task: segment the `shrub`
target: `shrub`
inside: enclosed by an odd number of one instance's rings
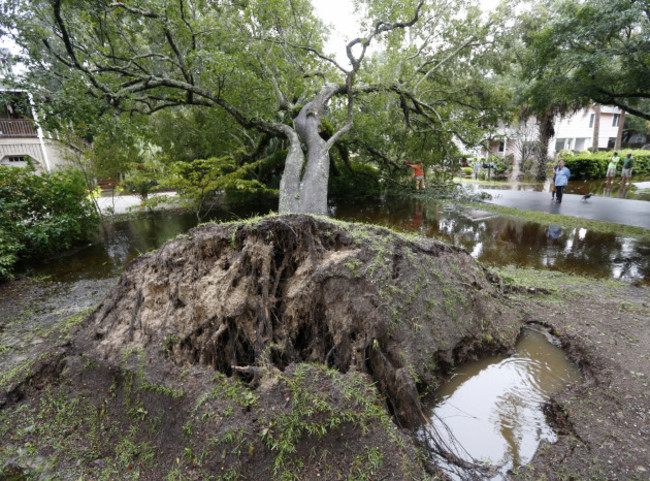
[[[473,174],[473,170],[472,167],[465,167],[461,169],[462,174],[471,175]]]
[[[574,156],[574,152],[571,150],[567,149],[563,149],[558,152],[556,156],[558,160],[566,160],[566,159]],[[586,152],[587,156],[590,152]]]
[[[23,260],[44,258],[71,247],[77,242],[87,239],[89,234],[95,230],[98,224],[98,216],[91,202],[87,197],[86,186],[83,176],[79,171],[73,170],[58,171],[50,174],[37,175],[33,169],[8,167],[2,166],[0,170],[0,279],[9,278],[16,262]]]
[[[606,176],[607,165],[614,152],[598,152],[593,154],[578,154],[564,159],[566,166],[571,170],[571,180],[587,180],[603,178]],[[618,152],[621,159],[617,168],[619,172],[622,167],[623,160],[630,152],[635,160],[634,173],[638,174],[645,173],[650,173],[650,151],[646,150],[627,150]]]

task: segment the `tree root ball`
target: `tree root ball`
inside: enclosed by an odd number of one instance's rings
[[[240,223],[199,226],[128,265],[118,285],[91,316],[92,348],[100,359],[119,364],[125,350],[144,350],[151,363],[161,358],[178,366],[204,366],[229,376],[239,376],[254,388],[259,385],[261,369],[282,371],[299,363],[321,363],[344,374],[351,370],[368,375],[380,389],[398,425],[412,429],[424,421],[418,395],[435,385],[437,377],[456,363],[485,352],[506,351],[514,344],[520,327],[517,314],[508,307],[496,277],[481,266],[465,251],[430,239],[403,236],[382,228],[337,222],[306,215],[282,215]]]

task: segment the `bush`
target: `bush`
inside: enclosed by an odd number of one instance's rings
[[[86,239],[98,227],[98,216],[91,202],[87,197],[85,181],[81,173],[75,170],[60,171],[50,174],[36,175],[33,169],[8,167],[1,166],[0,171],[0,279],[10,278],[14,266],[19,260],[37,259],[46,257],[69,248],[78,242]]]
[[[473,170],[472,167],[463,167],[461,170],[462,173],[466,175],[471,175],[473,174]]]
[[[571,170],[571,180],[587,180],[605,178],[608,164],[613,152],[598,152],[593,154],[578,154],[564,159],[566,166]],[[635,164],[633,172],[637,174],[646,173],[650,173],[650,151],[646,150],[627,150],[618,152],[621,159],[617,167],[619,174],[622,167],[623,161],[627,154],[631,153],[635,160]]]
[[[556,156],[558,160],[566,160],[566,159],[574,156],[574,152],[571,150],[567,149],[563,149],[558,152]],[[587,156],[590,152],[586,152]]]

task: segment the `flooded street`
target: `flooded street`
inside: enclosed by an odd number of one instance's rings
[[[609,184],[603,179],[585,181],[575,180],[570,181],[564,192],[568,194],[585,195],[583,194],[590,193],[598,197],[650,201],[650,175],[645,174],[643,175],[634,175],[632,179],[631,185],[624,188],[619,185],[620,178],[617,178],[614,183]],[[550,195],[551,183],[550,178],[543,183],[527,182],[517,183],[477,183],[473,182],[469,185],[488,189],[505,190],[528,192],[544,192]]]
[[[602,278],[609,278],[646,283],[650,283],[650,241],[622,237],[611,233],[601,233],[579,228],[564,228],[554,225],[545,225],[508,218],[484,211],[463,208],[430,200],[387,198],[381,201],[340,201],[329,206],[332,217],[346,221],[378,224],[403,232],[409,232],[438,239],[465,249],[476,259],[487,265],[499,266],[510,265],[555,270]],[[177,215],[161,215],[151,218],[106,224],[95,241],[64,256],[38,266],[29,267],[29,272],[50,277],[59,281],[71,281],[79,279],[101,279],[118,276],[126,264],[135,257],[155,249],[171,238],[184,233],[197,224],[193,214]],[[276,205],[251,205],[224,206],[216,211],[212,217],[214,221],[228,221],[266,214],[275,209]]]

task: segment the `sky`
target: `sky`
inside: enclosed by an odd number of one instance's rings
[[[345,46],[351,40],[359,36],[360,32],[358,28],[359,22],[355,17],[352,4],[352,0],[311,0],[317,15],[328,25],[334,29],[327,46],[328,53],[334,53],[338,61],[347,63],[345,52]],[[501,0],[477,0],[483,10],[489,11],[495,8]]]

